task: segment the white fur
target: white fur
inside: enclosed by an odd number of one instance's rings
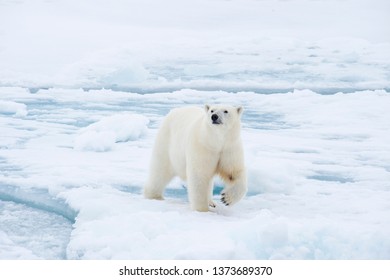
[[[157,135],[152,156],[149,179],[144,189],[145,198],[156,199],[163,199],[163,193],[166,186],[174,176],[178,176],[183,180],[187,181],[189,201],[193,210],[202,211],[208,211],[210,206],[215,207],[212,197],[213,177],[218,174],[227,185],[222,192],[222,201],[227,205],[231,205],[239,201],[245,194],[247,189],[246,174],[242,144],[240,135],[241,127],[240,119],[242,111],[241,107],[237,108],[223,105],[213,106],[206,105],[204,109],[196,107],[188,107],[173,109],[165,118]],[[213,124],[212,118],[216,119]]]

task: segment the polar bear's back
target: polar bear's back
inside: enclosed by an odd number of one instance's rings
[[[185,131],[189,127],[197,120],[199,120],[205,114],[204,110],[198,107],[181,107],[183,108],[178,108],[172,109],[168,115],[167,116],[165,122],[167,122],[171,128],[175,130],[175,132]]]
[[[177,138],[177,136],[182,136],[186,135],[193,123],[201,119],[205,114],[204,110],[200,108],[196,107],[185,107],[179,108],[172,109],[163,121],[159,130],[158,137],[160,142],[166,140],[170,141],[172,137]]]

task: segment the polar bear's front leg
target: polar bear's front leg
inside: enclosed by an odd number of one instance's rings
[[[191,164],[187,165],[187,175],[188,195],[189,201],[192,209],[197,211],[204,212],[209,211],[209,206],[211,202],[211,196],[213,183],[212,178],[213,180],[213,174],[207,168],[203,168],[204,166],[197,165],[198,168]]]
[[[209,199],[208,197],[209,205],[210,207],[215,208],[216,206],[216,204],[214,202],[212,198],[213,198],[213,189],[214,183],[213,185],[213,180],[210,181],[209,190]]]
[[[215,154],[201,146],[196,149],[195,150],[196,144],[195,142],[188,153],[186,169],[188,192],[189,201],[192,209],[197,211],[204,212],[209,211],[209,206],[215,205],[212,201],[212,194],[213,180],[217,164],[218,158]]]
[[[194,210],[202,212],[206,212],[209,211],[210,197],[210,189],[212,178],[195,178],[198,176],[190,176],[188,179],[188,195],[191,207]]]
[[[240,173],[242,174],[235,175],[236,177],[231,176],[223,181],[227,182],[226,183],[226,186],[222,192],[221,193],[221,200],[225,205],[229,206],[234,204],[240,200],[244,197],[247,191],[247,181],[246,174],[244,171]]]

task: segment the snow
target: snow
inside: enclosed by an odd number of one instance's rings
[[[19,88],[1,88],[1,98],[12,98],[19,103],[24,102],[29,109],[29,114],[21,119],[6,114],[0,120],[7,125],[8,135],[2,134],[0,156],[2,189],[0,197],[6,203],[28,206],[25,212],[44,211],[46,215],[65,217],[69,221],[63,225],[71,235],[62,239],[67,245],[60,254],[48,248],[38,250],[26,242],[18,241],[16,228],[8,228],[1,244],[15,243],[15,252],[3,253],[2,258],[30,258],[35,257],[81,259],[328,259],[389,259],[389,209],[390,156],[388,127],[390,94],[382,90],[323,95],[307,90],[268,95],[246,92],[236,93],[187,90],[167,93],[143,94],[116,92],[105,90],[83,93],[78,90],[40,90],[34,94]],[[166,112],[188,100],[192,104],[200,106],[207,101],[218,103],[239,103],[244,106],[243,133],[248,171],[249,192],[247,197],[234,207],[228,208],[219,203],[214,211],[207,213],[197,213],[190,210],[182,181],[175,181],[170,184],[165,201],[148,201],[141,196],[141,189],[146,177],[153,142],[158,126]],[[74,149],[74,140],[86,133],[100,129],[119,132],[119,123],[130,133],[123,137],[132,141],[114,141],[104,153],[92,149]],[[219,199],[222,182],[216,179],[215,201]],[[52,220],[46,227],[55,235],[55,225]],[[2,210],[0,217],[4,220],[8,215]],[[145,127],[149,132],[138,137]]]
[[[9,101],[1,101],[0,104],[0,114],[12,114],[16,117],[20,117],[28,115],[27,114],[27,110],[25,104]]]
[[[88,150],[102,152],[110,150],[113,148],[115,143],[120,142],[125,142],[138,139],[147,132],[147,125],[150,121],[142,115],[135,115],[123,114],[121,115],[115,115],[104,118],[97,122],[92,124],[81,130],[80,134],[75,138],[74,148],[80,150]]]
[[[94,1],[35,0],[31,1],[0,1],[0,259],[390,259],[390,97],[389,93],[390,41],[389,2],[384,0],[350,0],[312,1],[308,0],[180,1]],[[219,201],[223,183],[219,178],[215,179],[214,199],[218,206],[206,214],[190,211],[185,184],[176,178],[168,185],[165,201],[146,200],[142,196],[142,187],[146,180],[153,142],[162,118],[173,108],[189,105],[202,106],[206,103],[224,103],[243,106],[242,132],[248,176],[248,195],[236,205],[227,208]]]

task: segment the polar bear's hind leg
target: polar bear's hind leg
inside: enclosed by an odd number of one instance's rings
[[[144,196],[149,199],[154,199],[161,200],[163,199],[163,195],[166,185],[171,181],[174,176],[172,173],[167,170],[164,171],[166,172],[151,172],[149,179],[147,183],[144,188]],[[160,168],[165,168],[161,166]],[[165,169],[167,168],[166,166]]]

